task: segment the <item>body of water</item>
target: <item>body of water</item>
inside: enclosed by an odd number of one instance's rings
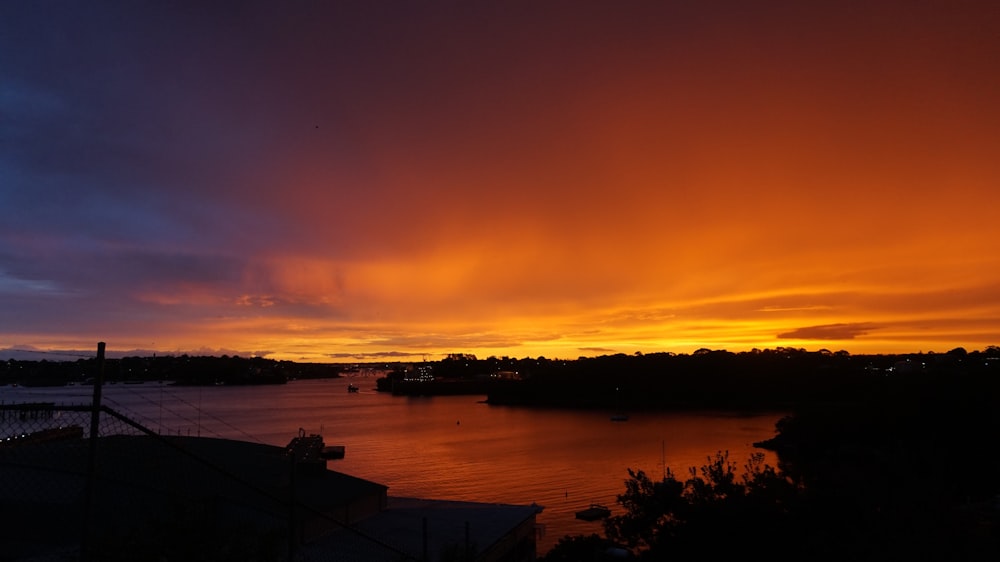
[[[610,421],[611,412],[562,410],[491,406],[483,403],[484,396],[398,397],[376,392],[374,375],[333,379],[293,381],[286,385],[250,386],[177,387],[152,383],[105,385],[102,401],[159,433],[222,437],[284,446],[301,430],[322,434],[327,445],[345,445],[346,458],[329,462],[328,468],[389,486],[389,495],[527,505],[535,502],[545,508],[537,518],[544,532],[539,541],[539,555],[547,551],[562,535],[601,532],[601,523],[575,520],[574,513],[592,503],[603,503],[617,512],[616,496],[623,492],[628,468],[640,469],[657,479],[667,466],[680,478],[687,478],[689,467],[699,467],[718,451],[728,451],[731,459],[741,466],[755,449],[751,443],[774,436],[774,425],[782,413],[738,415],[718,412],[684,413],[637,412],[622,422]],[[71,404],[90,404],[92,386],[73,386],[53,388],[0,387],[0,401],[7,403],[42,401]],[[348,393],[349,383],[359,387],[359,392]],[[769,453],[769,465],[777,462]]]

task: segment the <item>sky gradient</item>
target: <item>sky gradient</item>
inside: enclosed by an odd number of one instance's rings
[[[874,353],[980,349],[1000,342],[1000,3],[955,1],[665,2],[3,2],[0,14],[0,349],[89,350],[106,340],[109,350],[257,355],[302,361],[438,358],[445,353],[568,358],[615,353],[792,347]]]

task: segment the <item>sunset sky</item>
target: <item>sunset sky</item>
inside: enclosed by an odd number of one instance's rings
[[[259,355],[301,361],[439,358],[446,353],[568,358],[616,353],[793,347],[864,353],[970,350],[1000,344],[1000,3],[949,1],[368,2],[40,2],[0,2],[0,357],[12,350],[91,350],[106,340],[109,351]]]

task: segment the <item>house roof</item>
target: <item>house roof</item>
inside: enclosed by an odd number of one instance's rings
[[[338,560],[379,561],[400,560],[400,551],[417,560],[424,559],[424,523],[426,519],[427,560],[439,560],[450,549],[458,549],[461,553],[467,544],[472,551],[482,554],[509,535],[511,531],[524,524],[533,523],[535,515],[543,508],[536,505],[517,505],[396,497],[390,496],[387,509],[358,523],[355,528],[365,536],[355,538],[351,529],[341,529],[304,547],[307,553],[319,554],[336,551]],[[366,537],[375,537],[391,548],[376,549]]]
[[[98,441],[95,517],[103,530],[126,529],[152,524],[183,527],[193,516],[209,526],[241,520],[261,529],[279,529],[287,521],[289,490],[293,478],[298,501],[321,512],[365,497],[387,502],[384,510],[357,521],[351,527],[335,526],[323,537],[298,547],[305,554],[336,553],[337,559],[366,561],[424,559],[425,529],[428,559],[439,560],[443,553],[470,548],[481,555],[523,525],[532,524],[540,507],[407,498],[387,497],[387,486],[332,470],[296,472],[285,448],[255,443],[212,438],[172,436],[108,436]],[[0,500],[21,510],[24,528],[0,530],[0,541],[19,538],[26,552],[35,552],[54,535],[65,535],[59,544],[69,544],[79,537],[89,458],[89,439],[78,439],[0,448]],[[36,537],[18,536],[32,530],[42,519],[50,525],[44,534]],[[65,517],[53,519],[50,513],[63,513]]]

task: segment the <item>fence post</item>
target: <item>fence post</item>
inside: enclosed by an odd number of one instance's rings
[[[93,516],[96,481],[97,439],[99,435],[99,429],[101,402],[105,357],[105,342],[99,342],[97,352],[97,372],[95,376],[93,396],[91,407],[91,413],[88,469],[84,502],[84,533],[81,543],[81,561],[86,562],[92,559],[91,553],[95,521]]]
[[[98,437],[99,423],[99,414],[101,406],[101,400],[103,381],[105,354],[105,342],[99,342],[97,352],[97,370],[94,387],[92,403],[90,433],[91,445],[91,468],[93,468],[95,455],[93,454],[96,449],[96,438]]]
[[[296,461],[294,453],[288,453],[289,465],[289,495],[288,500],[289,504],[288,521],[288,541],[287,550],[288,562],[293,562],[295,557],[296,543],[296,519],[295,515],[296,499]]]

